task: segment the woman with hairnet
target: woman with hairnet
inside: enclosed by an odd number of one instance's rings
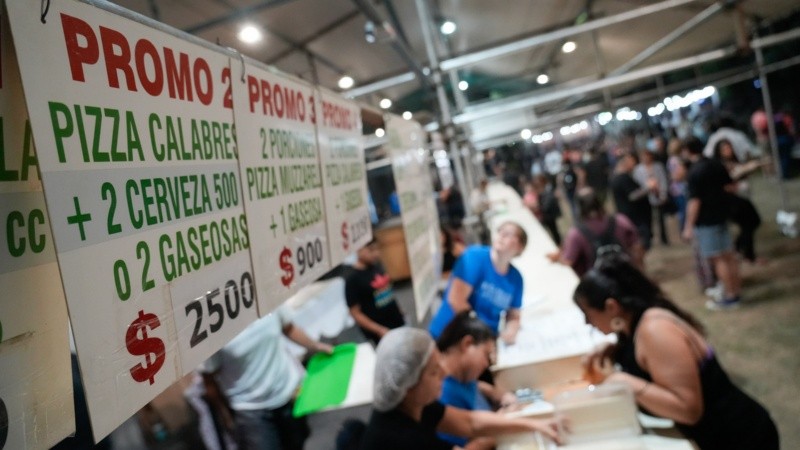
[[[374,409],[362,440],[361,450],[434,450],[443,449],[450,450],[460,448],[437,437],[436,431],[468,438],[506,433],[532,432],[537,431],[552,439],[557,440],[556,422],[521,418],[508,418],[496,413],[485,411],[469,411],[444,405],[437,400],[440,394],[445,373],[440,354],[429,334],[422,330],[406,327],[392,330],[384,336],[377,347],[374,386]]]

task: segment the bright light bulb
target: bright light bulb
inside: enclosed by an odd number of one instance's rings
[[[375,135],[379,138],[383,137],[385,134],[385,130],[382,128],[377,128],[375,131]]]
[[[405,120],[409,120],[412,119],[413,115],[410,111],[407,111],[403,112],[402,116]]]
[[[545,74],[540,74],[536,79],[537,83],[541,85],[547,84],[549,81],[549,76]]]
[[[461,80],[463,81],[459,81],[458,85],[458,89],[462,91],[466,91],[468,89],[469,85],[467,81]]]
[[[567,53],[571,53],[576,50],[577,46],[575,42],[571,41],[566,41],[562,46],[562,52]]]
[[[441,33],[445,35],[449,35],[454,33],[456,31],[457,27],[455,23],[451,21],[448,20],[448,21],[443,22],[440,28]]]
[[[344,75],[346,76],[342,76],[338,81],[338,84],[339,88],[344,89],[348,89],[354,86],[354,80],[352,77],[348,76]]]
[[[531,130],[526,128],[526,129],[521,130],[520,135],[523,140],[526,140],[531,138],[532,134]]]
[[[239,31],[238,36],[239,40],[243,42],[248,44],[252,44],[258,42],[262,40],[263,36],[260,30],[256,27],[252,25],[246,25]]]
[[[392,102],[390,99],[386,98],[380,100],[379,105],[382,109],[387,109],[391,107],[392,106]]]

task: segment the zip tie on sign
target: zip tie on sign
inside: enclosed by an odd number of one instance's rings
[[[41,0],[40,10],[41,16],[40,14],[40,19],[42,24],[46,24],[46,17],[49,11],[50,4],[50,0]]]
[[[245,84],[245,65],[244,56],[241,52],[237,51],[236,51],[240,60],[241,64],[241,82]]]
[[[244,55],[236,49],[231,47],[224,47],[228,50],[234,52],[237,56],[241,64],[241,82],[244,83],[245,81],[245,66]]]

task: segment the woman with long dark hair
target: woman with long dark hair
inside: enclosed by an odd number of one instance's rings
[[[617,344],[593,355],[587,360],[587,372],[593,383],[612,382],[623,383],[630,386],[640,407],[651,414],[671,419],[687,437],[694,440],[702,450],[742,448],[779,450],[779,437],[774,423],[765,408],[733,384],[719,363],[713,349],[704,336],[702,324],[670,301],[658,286],[626,261],[614,255],[602,261],[584,276],[575,291],[574,300],[585,315],[587,322],[605,333],[616,333],[619,339]],[[612,362],[620,364],[622,371],[614,371]]]
[[[749,185],[746,179],[749,174],[760,167],[760,163],[756,161],[743,162],[739,160],[730,141],[722,139],[715,145],[713,157],[724,165],[736,186],[736,192],[728,192],[725,200],[728,204],[730,218],[739,228],[739,234],[735,240],[735,248],[747,261],[755,263],[758,259],[756,255],[754,237],[757,229],[761,223],[760,215],[754,205],[748,198],[750,192]]]

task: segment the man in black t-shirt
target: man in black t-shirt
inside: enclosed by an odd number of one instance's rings
[[[649,189],[645,186],[641,186],[632,176],[632,172],[638,163],[637,155],[628,153],[621,156],[617,163],[615,174],[611,181],[611,187],[617,212],[626,216],[636,227],[644,250],[650,250],[652,235],[652,217],[651,208],[648,198]]]
[[[357,252],[357,261],[353,265],[353,272],[346,278],[345,291],[345,296],[350,313],[365,336],[375,344],[391,329],[403,326],[405,321],[394,297],[391,281],[380,265],[379,260],[380,255],[378,243],[374,240]]]
[[[710,260],[717,276],[722,283],[725,291],[723,300],[711,300],[705,305],[710,309],[727,309],[737,307],[740,301],[741,279],[739,273],[739,262],[735,255],[731,238],[727,226],[727,204],[724,200],[727,188],[732,185],[732,181],[726,169],[720,162],[702,156],[703,145],[698,139],[690,139],[684,145],[684,150],[692,163],[687,178],[689,195],[683,237],[687,240],[695,239],[701,257]]]
[[[585,185],[592,188],[596,195],[600,200],[601,204],[605,204],[610,180],[610,174],[608,158],[604,151],[594,148],[589,152],[590,160],[581,165],[584,172]]]

